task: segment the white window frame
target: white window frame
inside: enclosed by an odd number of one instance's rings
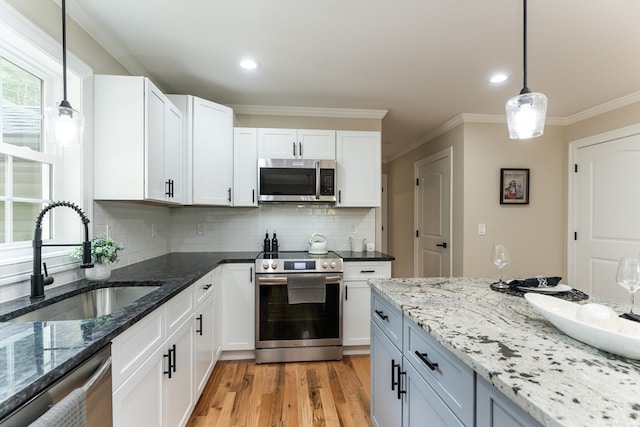
[[[92,152],[92,93],[90,81],[93,74],[92,69],[71,53],[67,51],[67,72],[68,98],[71,105],[85,115],[86,122],[82,146],[74,148],[50,147],[44,137],[45,153],[30,152],[29,158],[53,164],[54,169],[53,200],[69,200],[79,205],[91,220],[92,204],[90,169]],[[58,104],[63,97],[62,72],[62,45],[7,4],[6,0],[0,0],[0,54],[17,65],[45,80],[44,102],[46,107]],[[32,242],[0,243],[0,286],[28,279],[31,273],[33,252]],[[55,209],[53,228],[54,238],[46,243],[80,243],[84,237],[83,226],[77,214],[66,208]],[[47,264],[50,273],[76,268],[78,263],[69,256],[73,248],[67,247],[45,247],[43,251],[43,259]],[[23,148],[0,143],[0,150],[8,154],[19,154]]]

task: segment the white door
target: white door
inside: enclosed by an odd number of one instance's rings
[[[258,129],[258,158],[287,159],[293,159],[298,157],[297,132],[295,129],[279,129],[267,128],[265,129]]]
[[[629,300],[628,292],[614,282],[618,259],[624,256],[636,256],[640,254],[640,132],[633,135],[601,141],[594,140],[581,144],[576,144],[574,174],[573,203],[575,256],[571,266],[571,255],[569,268],[571,285],[589,294],[615,299],[625,302]]]
[[[451,232],[450,228],[451,196],[451,147],[415,163],[416,188],[415,193],[415,227],[416,233],[414,249],[414,277],[447,277],[451,275]]]

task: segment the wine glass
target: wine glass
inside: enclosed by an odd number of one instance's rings
[[[506,246],[498,243],[493,245],[492,250],[492,261],[499,269],[499,281],[493,284],[493,288],[498,289],[508,289],[509,285],[503,280],[502,270],[504,266],[510,262],[509,252]]]
[[[630,292],[630,301],[631,307],[629,313],[633,314],[634,300],[635,292],[640,289],[640,257],[624,257],[619,260],[616,276],[616,282]]]

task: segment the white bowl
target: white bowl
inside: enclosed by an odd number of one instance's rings
[[[526,293],[524,296],[537,312],[541,314],[556,327],[566,334],[575,339],[589,345],[619,356],[640,360],[640,323],[621,318],[617,322],[617,331],[605,328],[583,321],[578,320],[576,316],[581,305],[543,294]]]

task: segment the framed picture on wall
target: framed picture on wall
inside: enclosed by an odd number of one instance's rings
[[[500,173],[500,204],[529,204],[529,187],[530,169],[501,168]]]

